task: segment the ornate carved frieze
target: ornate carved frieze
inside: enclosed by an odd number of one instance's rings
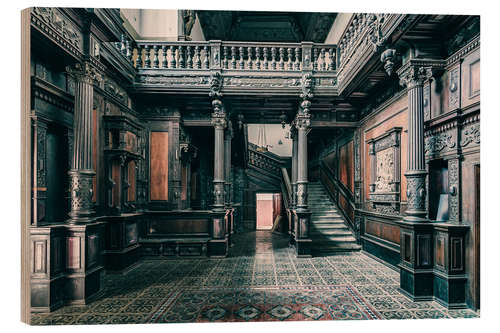
[[[128,97],[126,91],[123,89],[117,84],[114,81],[107,77],[105,77],[103,81],[103,89],[112,96],[116,98],[121,102],[125,104],[127,104]]]
[[[451,149],[456,147],[456,141],[452,133],[448,132],[444,132],[442,133],[438,133],[431,136],[426,137],[424,143],[424,150],[426,155],[430,155],[434,154]]]
[[[75,54],[80,55],[83,47],[83,40],[80,32],[76,26],[64,15],[56,8],[46,7],[33,7],[32,12],[32,23],[37,26],[52,39],[68,50]]]
[[[141,73],[138,77],[138,82],[146,84],[159,84],[171,86],[190,87],[188,86],[197,87],[203,87],[205,88],[209,86],[210,80],[209,76],[199,75],[191,75],[175,76],[170,73],[153,73],[145,75]]]
[[[476,145],[480,144],[480,123],[476,123],[474,124],[467,125],[462,128],[461,135],[461,139],[460,143],[461,147],[466,147],[470,145],[476,144]]]

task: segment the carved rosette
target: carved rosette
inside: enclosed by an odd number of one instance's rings
[[[92,170],[77,170],[73,169],[69,171],[70,181],[71,202],[70,223],[79,223],[88,221],[89,217],[94,214],[94,205],[92,201],[93,189],[93,177],[96,173]]]
[[[407,181],[407,204],[406,219],[411,220],[414,218],[422,218],[426,216],[425,203],[426,192],[425,187],[425,181],[426,171],[422,172],[413,172],[405,174]]]

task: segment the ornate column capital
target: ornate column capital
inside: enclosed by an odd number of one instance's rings
[[[310,126],[310,118],[311,118],[309,110],[311,103],[310,101],[306,100],[305,100],[301,103],[301,107],[298,112],[294,121],[294,124],[297,130],[307,130]]]
[[[444,65],[444,61],[440,60],[430,59],[409,59],[397,72],[400,79],[400,85],[405,86],[409,89],[419,86],[423,86],[426,81],[431,79],[432,77],[436,75],[436,72],[442,70]]]
[[[78,81],[83,82],[90,84],[93,84],[94,81],[98,82],[102,81],[102,76],[96,68],[89,63],[90,62],[84,61],[86,62],[78,62],[72,65],[66,67],[66,72]]]

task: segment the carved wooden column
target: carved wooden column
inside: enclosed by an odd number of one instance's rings
[[[407,155],[407,167],[405,175],[407,182],[407,206],[406,215],[400,223],[400,246],[401,250],[400,273],[400,290],[414,300],[429,300],[433,298],[433,283],[434,275],[432,270],[433,264],[433,226],[428,222],[425,202],[426,190],[426,169],[424,147],[424,108],[423,85],[432,75],[432,65],[421,59],[411,59],[398,70],[401,85],[407,86],[408,100],[408,132]]]
[[[295,125],[297,129],[297,176],[296,185],[297,189],[296,202],[296,211],[297,215],[296,228],[296,234],[295,238],[296,242],[297,256],[302,257],[311,255],[311,241],[309,232],[311,212],[308,208],[308,165],[307,142],[307,133],[310,126],[310,117],[309,108],[311,103],[307,100],[304,100],[301,104],[301,109],[296,116]]]
[[[212,208],[212,238],[209,244],[209,255],[214,256],[225,256],[227,252],[227,245],[225,225],[224,188],[225,183],[224,172],[224,131],[227,125],[226,115],[223,108],[222,101],[217,98],[213,100],[212,104],[214,112],[212,114],[212,124],[215,130],[214,139],[214,177],[213,181],[214,201]]]
[[[295,210],[297,199],[297,173],[298,151],[298,141],[297,130],[295,127],[295,123],[292,123],[290,132],[292,140],[292,160],[291,177],[292,193],[292,197],[291,208]]]
[[[224,145],[224,171],[225,185],[224,183],[225,191],[225,205],[227,222],[226,229],[226,233],[228,237],[228,244],[231,245],[232,239],[232,235],[234,232],[233,218],[234,218],[233,212],[234,212],[232,205],[232,186],[231,163],[231,147],[233,135],[232,124],[230,120],[228,120],[228,126],[225,132]]]
[[[75,93],[73,125],[73,134],[74,138],[73,147],[72,166],[69,172],[70,179],[71,201],[71,207],[69,223],[73,224],[90,222],[94,211],[92,199],[92,194],[93,177],[96,173],[92,168],[92,121],[93,99],[93,81],[101,77],[92,66],[87,62],[83,62],[67,68],[67,72],[75,78]]]
[[[407,182],[407,207],[405,221],[418,222],[427,222],[427,212],[425,208],[425,198],[426,192],[425,185],[425,181],[427,173],[426,169],[424,147],[424,107],[423,88],[424,82],[432,76],[432,72],[430,68],[412,64],[410,59],[410,64],[402,67],[398,73],[400,78],[400,84],[407,87],[408,99],[408,133],[407,156],[407,169],[405,175]]]

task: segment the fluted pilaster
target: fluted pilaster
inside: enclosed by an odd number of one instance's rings
[[[66,69],[69,74],[74,77],[75,81],[74,113],[73,120],[73,151],[71,169],[69,172],[70,180],[71,201],[70,223],[82,223],[89,222],[94,212],[92,199],[93,177],[96,173],[92,168],[92,121],[93,99],[93,82],[100,79],[100,75],[96,71],[88,62],[78,63]]]
[[[407,169],[405,175],[407,182],[407,207],[405,221],[420,221],[425,222],[427,213],[425,205],[425,197],[426,193],[425,184],[425,179],[427,174],[425,165],[424,142],[424,110],[423,87],[424,82],[432,76],[431,68],[423,66],[409,64],[409,66],[403,66],[399,72],[400,83],[407,87],[408,97],[408,133],[407,156]]]

